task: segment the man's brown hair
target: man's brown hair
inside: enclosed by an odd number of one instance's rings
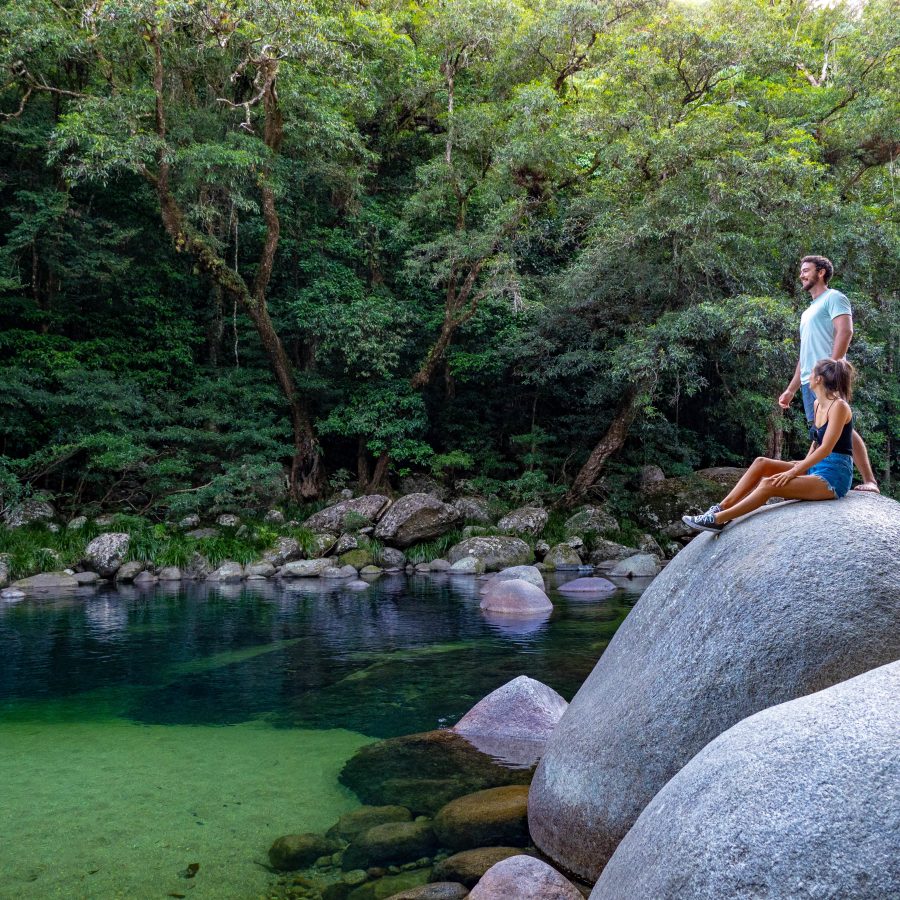
[[[818,272],[824,270],[825,274],[825,283],[828,284],[834,272],[834,267],[831,261],[827,257],[816,255],[807,255],[801,261],[801,265],[805,263],[812,263]]]

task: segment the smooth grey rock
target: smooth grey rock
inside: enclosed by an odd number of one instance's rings
[[[122,565],[129,548],[130,538],[127,533],[111,533],[107,532],[98,536],[88,543],[85,552],[83,563],[85,568],[95,571],[102,577],[112,577]]]
[[[178,523],[178,528],[183,531],[188,531],[199,527],[201,520],[198,514],[191,514],[182,518]]]
[[[451,730],[467,736],[480,734],[538,741],[544,741],[548,739],[568,706],[564,698],[551,688],[535,679],[522,675],[508,682],[487,695],[466,713]]]
[[[606,578],[598,577],[581,577],[565,583],[561,585],[557,588],[559,592],[573,594],[585,594],[608,593],[617,589],[615,585]]]
[[[474,575],[481,574],[486,570],[483,561],[474,557],[465,557],[458,560],[450,566],[448,573],[455,575]]]
[[[232,583],[241,581],[244,576],[243,566],[238,562],[227,560],[221,564],[218,568],[207,576],[207,581],[216,582]]]
[[[366,576],[377,576],[381,575],[383,571],[380,567],[373,565],[368,565],[363,567],[359,570],[359,574]]]
[[[874,900],[899,896],[900,880],[900,662],[895,662],[808,696],[766,709],[741,721],[708,744],[658,792],[622,841],[594,888],[590,900],[683,900],[724,900],[748,897],[791,898],[848,898]]]
[[[67,525],[67,530],[81,530],[88,524],[88,519],[85,515],[80,515],[69,521]]]
[[[482,610],[513,616],[525,616],[542,615],[552,610],[552,604],[544,591],[528,581],[521,579],[513,579],[492,583],[480,604]]]
[[[415,543],[429,540],[447,532],[459,522],[459,515],[455,508],[443,502],[431,494],[423,493],[414,493],[400,498],[389,508],[376,525],[374,535],[377,539],[403,549]]]
[[[21,589],[13,587],[8,587],[0,590],[0,599],[7,602],[16,602],[26,598],[26,592]]]
[[[568,543],[562,543],[554,546],[545,556],[543,562],[545,566],[553,566],[556,570],[576,569],[581,566],[581,559],[576,549],[572,548]]]
[[[323,572],[321,577],[326,578],[334,578],[338,579],[349,578],[355,578],[358,574],[356,569],[351,565],[346,565],[341,567],[334,567],[327,569]]]
[[[521,579],[529,582],[543,591],[545,587],[543,577],[540,572],[535,566],[529,565],[519,565],[504,568],[491,578],[486,584],[485,591],[492,585],[498,584],[504,581]]]
[[[598,507],[586,506],[572,515],[564,524],[564,532],[567,537],[578,536],[584,537],[588,533],[600,534],[607,532],[619,530],[619,525],[615,518],[605,510]]]
[[[546,525],[550,515],[544,508],[535,506],[524,506],[508,513],[497,522],[497,527],[500,531],[510,534],[519,535],[523,534],[536,537],[540,535]]]
[[[362,591],[366,590],[370,587],[370,583],[360,579],[356,579],[348,582],[345,585],[348,590],[358,591]]]
[[[158,577],[148,570],[143,570],[136,575],[133,580],[134,585],[142,586],[147,586],[158,582]]]
[[[322,559],[297,560],[287,563],[281,567],[279,574],[281,578],[303,578],[320,576],[325,570],[333,566],[333,561],[329,559]]]
[[[251,564],[245,567],[245,575],[248,577],[258,577],[267,578],[272,577],[275,573],[275,566],[271,563],[267,561],[260,562]]]
[[[491,523],[491,518],[486,501],[482,498],[473,496],[467,496],[458,498],[451,503],[459,514],[461,520],[468,524],[477,524],[486,525]]]
[[[145,569],[146,565],[143,561],[134,560],[123,564],[116,572],[116,582],[125,583],[131,582]]]
[[[451,563],[444,559],[438,558],[430,562],[431,571],[440,572],[448,571],[451,567]]]
[[[647,553],[638,553],[618,562],[611,570],[609,574],[615,577],[652,577],[658,574],[661,570],[658,557]]]
[[[242,523],[239,516],[227,513],[218,516],[216,520],[217,525],[224,528],[235,529]]]
[[[291,537],[279,537],[276,541],[275,546],[270,550],[263,554],[263,561],[269,563],[275,567],[283,566],[286,563],[299,559],[303,554],[298,541]]]
[[[263,521],[269,525],[283,525],[285,522],[285,517],[283,511],[276,509],[271,509],[266,512]]]
[[[483,536],[468,538],[457,544],[448,552],[447,557],[451,564],[466,557],[473,557],[480,560],[487,571],[497,571],[503,568],[531,563],[535,556],[526,542],[516,537],[501,535],[497,536]]]
[[[174,582],[181,581],[183,576],[179,567],[175,566],[163,567],[159,572],[158,577],[161,582]]]
[[[304,521],[304,526],[314,531],[323,531],[339,533],[347,529],[345,523],[349,514],[351,523],[356,519],[363,519],[369,522],[375,522],[378,518],[390,504],[389,497],[373,494],[351,499],[347,499],[321,510]]]
[[[74,576],[59,572],[47,572],[21,579],[12,583],[11,587],[28,592],[33,591],[64,589],[78,587],[78,582]]]
[[[595,878],[648,802],[702,747],[737,722],[762,709],[825,688],[900,656],[900,567],[897,563],[897,536],[900,532],[900,504],[883,496],[852,492],[842,500],[770,505],[734,522],[720,534],[700,534],[668,564],[630,612],[556,728],[535,775],[529,802],[530,833],[538,846],[570,872]],[[816,535],[816,550],[811,551],[810,535]]]
[[[22,501],[7,508],[3,514],[3,521],[8,528],[14,529],[33,523],[52,520],[55,516],[56,512],[51,502],[46,497],[34,497]]]
[[[93,572],[76,572],[73,576],[79,585],[84,586],[96,585],[100,580],[99,574]]]
[[[422,563],[415,564],[415,572],[419,574],[425,574],[431,572],[432,568],[431,563],[427,562]]]
[[[518,855],[502,860],[489,868],[467,896],[473,900],[539,900],[583,900],[582,894],[567,878],[543,861],[524,855]]]
[[[406,564],[406,556],[402,551],[392,547],[383,546],[377,554],[376,561],[379,565],[385,568],[399,568]]]

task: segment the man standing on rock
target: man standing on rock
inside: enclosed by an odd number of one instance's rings
[[[852,310],[848,298],[842,293],[827,286],[835,270],[830,260],[822,256],[810,255],[801,260],[800,279],[803,289],[810,294],[811,302],[800,318],[800,354],[794,375],[785,391],[780,396],[777,403],[787,410],[799,386],[801,390],[805,414],[809,425],[813,425],[815,417],[814,406],[815,396],[809,386],[810,374],[818,359],[829,358],[841,360],[845,357],[853,335]],[[864,481],[854,490],[880,493],[869,459],[867,449],[859,434],[854,430],[852,434],[853,459]]]

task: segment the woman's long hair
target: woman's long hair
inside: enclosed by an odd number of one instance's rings
[[[856,375],[856,371],[852,364],[845,360],[837,360],[830,358],[823,358],[816,363],[813,369],[813,374],[822,378],[826,391],[832,394],[836,394],[849,403],[852,398],[852,386]]]

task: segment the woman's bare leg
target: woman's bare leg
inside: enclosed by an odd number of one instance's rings
[[[814,475],[805,475],[794,478],[785,485],[778,487],[774,486],[770,477],[762,479],[757,488],[739,502],[715,515],[716,524],[724,524],[733,519],[746,514],[764,505],[771,497],[776,496],[788,499],[815,500],[826,500],[835,499],[835,494],[823,479]]]
[[[792,467],[794,463],[762,457],[758,457],[751,465],[732,490],[719,504],[723,509],[729,509],[753,491],[764,477],[786,471]]]

